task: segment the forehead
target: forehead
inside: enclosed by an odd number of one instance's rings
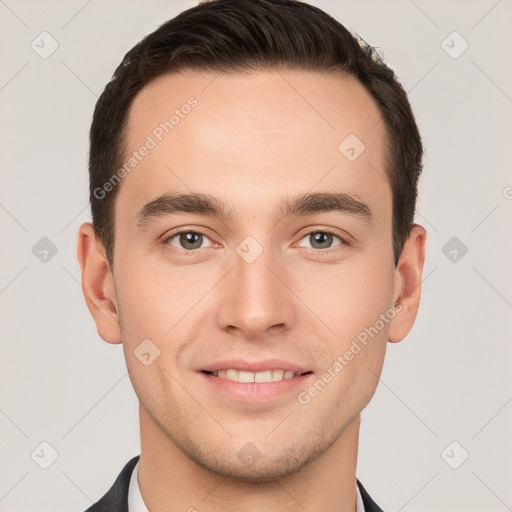
[[[322,74],[302,71],[280,70],[252,72],[248,74],[199,73],[190,71],[161,75],[141,90],[132,104],[127,123],[127,159],[135,160],[124,178],[118,200],[127,215],[132,215],[148,201],[165,193],[182,192],[203,192],[220,198],[233,207],[233,212],[255,217],[263,214],[262,204],[278,203],[281,197],[312,191],[337,191],[355,195],[371,205],[377,214],[388,215],[391,209],[391,191],[384,171],[385,151],[385,130],[377,105],[357,79],[339,74]]]

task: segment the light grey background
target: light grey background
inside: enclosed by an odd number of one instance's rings
[[[512,460],[511,311],[512,305],[511,260],[512,177],[511,172],[512,55],[511,0],[451,1],[418,0],[374,1],[318,1],[314,2],[383,51],[409,94],[427,148],[416,219],[428,229],[428,246],[421,308],[415,327],[405,342],[389,346],[382,377],[373,400],[363,413],[357,476],[385,511],[503,511],[512,509]],[[99,338],[82,296],[75,250],[77,227],[89,218],[87,164],[88,134],[94,103],[126,51],[160,24],[196,2],[190,1],[49,1],[0,0],[1,63],[0,68],[0,124],[2,264],[0,275],[1,334],[2,338],[0,401],[0,511],[82,511],[105,493],[129,458],[139,453],[138,403],[128,377],[121,346],[111,346]],[[31,48],[32,41],[49,50],[51,41],[40,42],[44,30],[58,43],[58,49],[45,60]],[[46,254],[31,249],[45,236],[57,247],[56,255]],[[455,246],[442,249],[454,236],[469,249],[465,255]],[[58,452],[58,459],[46,470],[39,465],[50,462],[51,451],[44,440]],[[470,456],[457,470],[448,466],[460,463],[466,450]],[[455,59],[466,41],[470,47]]]

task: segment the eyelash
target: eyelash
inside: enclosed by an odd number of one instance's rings
[[[208,235],[201,231],[194,229],[182,229],[167,236],[162,240],[162,244],[178,254],[192,255],[202,248],[187,250],[183,249],[179,249],[170,245],[169,242],[173,239],[182,234],[189,233],[199,234],[208,239],[209,239]],[[327,229],[312,229],[301,236],[299,242],[308,236],[314,233],[330,234],[339,239],[341,243],[333,247],[325,249],[305,248],[320,253],[328,253],[349,245],[345,237],[342,236],[337,232]]]

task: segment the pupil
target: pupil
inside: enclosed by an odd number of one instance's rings
[[[320,248],[325,248],[325,246],[329,246],[332,240],[332,234],[328,233],[319,232],[312,234],[313,240],[312,246],[315,248],[319,248],[314,245],[318,243],[319,243],[321,247]]]
[[[182,246],[188,249],[195,249],[200,247],[202,243],[202,235],[198,233],[189,232],[187,233],[181,234],[180,238],[180,242]]]

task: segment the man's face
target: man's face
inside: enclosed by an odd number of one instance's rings
[[[396,293],[392,240],[392,194],[384,169],[384,128],[378,108],[360,83],[344,76],[281,71],[228,76],[187,72],[160,77],[144,88],[135,99],[128,120],[127,157],[151,139],[157,144],[123,179],[115,205],[114,284],[124,350],[130,376],[145,415],[167,435],[169,440],[196,462],[220,474],[263,480],[293,473],[331,446],[369,401],[374,392],[383,362],[389,324],[378,330],[348,362],[344,356],[361,334],[392,307]],[[205,194],[226,208],[226,217],[200,212],[172,212],[163,195]],[[321,212],[311,208],[283,216],[287,204],[294,196],[321,193],[348,195],[340,208]],[[156,129],[193,96],[198,105],[181,110],[181,117],[168,134]],[[133,353],[144,339],[147,347],[158,347],[160,356],[147,366]],[[330,369],[331,378],[313,392],[308,391]],[[294,378],[279,380],[286,375],[278,370],[293,371]],[[272,382],[238,382],[234,380],[276,380]],[[342,369],[334,364],[343,359]],[[362,149],[354,135],[366,146]]]

